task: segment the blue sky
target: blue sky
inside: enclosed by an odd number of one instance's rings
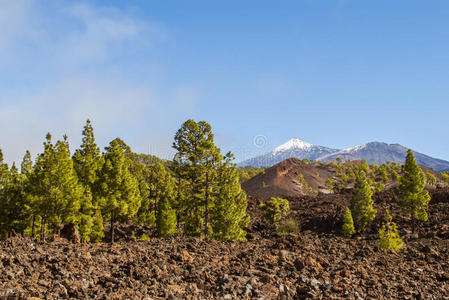
[[[67,133],[73,149],[80,144],[82,128],[87,118],[92,118],[99,145],[103,147],[115,137],[120,136],[137,152],[149,153],[168,158],[172,155],[171,145],[175,132],[185,119],[206,120],[213,126],[217,143],[225,151],[231,150],[239,161],[269,150],[293,137],[299,137],[311,143],[338,148],[344,148],[371,141],[398,143],[429,155],[449,160],[449,138],[447,118],[449,110],[449,1],[354,1],[347,0],[323,1],[173,1],[109,0],[100,1],[0,0],[0,147],[8,161],[20,161],[27,148],[35,155],[41,151],[45,133],[50,131],[56,139]],[[264,146],[254,146],[254,137],[264,135]]]

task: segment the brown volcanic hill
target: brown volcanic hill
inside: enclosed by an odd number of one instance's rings
[[[296,158],[289,158],[267,169],[263,172],[253,177],[242,184],[243,188],[248,195],[254,198],[262,200],[274,197],[297,197],[311,195],[318,193],[328,194],[334,192],[326,187],[326,181],[330,178],[336,179],[336,173],[337,169],[335,165],[318,162],[306,163]],[[425,173],[430,173],[436,177],[437,181],[435,186],[442,187],[448,186],[448,184],[441,180],[438,172],[424,166],[420,166]],[[358,160],[344,162],[342,166],[347,167],[361,166],[365,162]],[[385,186],[386,190],[397,186],[397,182],[391,179]],[[355,184],[349,183],[346,188],[351,190]],[[401,171],[398,175],[402,175]]]
[[[324,165],[320,163],[307,164],[296,158],[290,158],[267,169],[262,173],[250,179],[241,185],[247,194],[253,197],[263,199],[268,199],[272,197],[295,197],[312,194],[315,192],[329,193],[325,186],[326,180],[330,177],[334,175],[334,171],[330,169],[329,165]],[[300,178],[300,174],[304,177],[304,181]]]

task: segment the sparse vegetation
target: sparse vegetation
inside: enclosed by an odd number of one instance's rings
[[[296,219],[292,218],[285,218],[287,219],[283,219],[277,224],[276,229],[276,234],[279,236],[285,236],[291,234],[296,234],[300,232],[300,226]]]
[[[387,221],[382,227],[379,231],[379,248],[389,251],[396,251],[402,248],[404,243],[398,232],[396,223],[392,222],[392,217],[387,209]]]
[[[261,204],[260,207],[264,213],[263,218],[269,226],[276,226],[280,222],[282,218],[286,216],[290,208],[289,205],[289,201],[281,198],[273,197],[265,203]]]
[[[365,173],[369,184],[375,193],[379,193],[383,191],[386,185],[391,181],[397,181],[400,177],[398,173],[401,171],[401,165],[394,163],[389,163],[378,166],[375,164],[368,165],[364,160],[362,163],[354,165],[334,164],[329,164],[329,166],[334,167],[336,171],[335,176],[332,180],[330,177],[326,183],[326,187],[331,187],[336,194],[355,183],[357,175],[360,171],[366,172]]]
[[[329,177],[326,181],[325,185],[327,189],[328,189],[332,191],[334,190],[334,179],[333,181],[332,177]]]
[[[413,231],[415,231],[416,224],[416,220],[427,221],[428,217],[427,210],[427,205],[430,200],[430,196],[427,190],[425,190],[426,178],[425,174],[417,164],[415,160],[413,152],[409,149],[404,167],[404,174],[401,178],[398,190],[401,200],[399,204],[403,207],[404,211],[412,217]]]
[[[372,197],[373,193],[367,181],[365,171],[359,171],[357,175],[356,180],[354,191],[354,195],[351,201],[351,210],[357,232],[363,232],[368,224],[374,220],[377,211],[373,207],[373,201]]]
[[[150,237],[147,235],[149,234],[143,233],[140,238],[142,241],[150,241]]]
[[[309,185],[305,179],[303,174],[298,174],[297,176],[297,180],[300,185],[301,185],[305,192],[311,195],[316,196],[318,195],[318,191],[313,190],[313,188]]]
[[[430,172],[426,172],[426,178],[427,184],[432,186],[436,184],[437,182],[436,177],[432,174]]]
[[[342,233],[345,237],[351,237],[354,235],[356,231],[355,231],[353,219],[351,211],[349,208],[346,208],[343,218]]]
[[[447,183],[449,183],[449,172],[441,172],[440,175],[441,179]]]
[[[240,183],[246,182],[248,180],[254,177],[259,174],[261,174],[264,172],[264,168],[245,167],[243,168],[238,168],[238,170],[240,178]]]

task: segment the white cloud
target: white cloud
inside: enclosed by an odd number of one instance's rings
[[[103,146],[107,141],[123,133],[122,126],[130,126],[144,118],[143,111],[152,106],[155,100],[152,92],[148,89],[128,85],[112,80],[91,80],[70,80],[43,92],[37,95],[27,95],[24,99],[3,106],[0,110],[0,127],[4,133],[0,136],[0,148],[7,149],[4,156],[10,161],[19,159],[26,149],[30,149],[35,154],[41,151],[41,144],[46,133],[50,131],[55,138],[59,138],[64,134],[68,134],[73,147],[79,145],[81,138],[80,134],[87,117],[94,122],[97,138]]]
[[[139,77],[120,62],[133,59],[133,54],[147,53],[167,36],[161,25],[137,18],[126,10],[67,2],[52,2],[51,9],[41,6],[35,1],[12,1],[0,0],[0,66],[8,66],[8,80],[13,81],[12,87],[0,84],[0,146],[7,161],[20,163],[26,149],[31,150],[33,155],[41,152],[45,133],[50,131],[56,140],[67,133],[73,149],[81,142],[81,132],[86,119],[90,118],[93,122],[98,142],[102,146],[119,135],[139,151],[148,151],[149,145],[153,153],[167,156],[174,132],[173,123],[177,126],[184,117],[194,112],[198,96],[194,88],[186,86],[174,87],[168,92],[161,89],[159,82],[150,78],[132,78]]]
[[[125,51],[133,50],[139,47],[150,47],[154,44],[154,40],[159,38],[163,35],[162,30],[158,25],[146,23],[124,13],[111,8],[97,8],[84,4],[79,4],[63,9],[62,12],[66,13],[73,26],[71,34],[67,37],[63,38],[59,45],[59,49],[62,54],[60,58],[63,62],[70,61],[74,56],[78,62],[91,63],[93,62],[98,63],[111,59]]]
[[[38,35],[38,31],[34,25],[33,27],[34,18],[31,12],[33,11],[33,1],[24,0],[22,1],[16,1],[0,0],[0,62],[10,59],[9,55],[15,52],[14,46],[19,39],[33,39]]]
[[[26,150],[30,150],[34,156],[42,151],[42,145],[46,133],[51,132],[55,140],[61,138],[64,134],[68,135],[72,150],[80,145],[82,128],[88,118],[92,120],[98,144],[103,148],[110,141],[116,137],[124,138],[136,152],[154,154],[170,160],[173,153],[171,146],[173,137],[179,125],[188,118],[193,116],[196,105],[196,98],[193,88],[182,87],[166,95],[159,94],[153,89],[128,83],[105,77],[101,79],[91,78],[65,81],[46,89],[42,93],[34,95],[27,95],[7,105],[0,105],[0,127],[3,133],[0,137],[0,149],[4,150],[5,159],[9,162],[15,161],[19,163]]]

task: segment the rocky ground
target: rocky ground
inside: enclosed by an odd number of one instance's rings
[[[260,222],[260,216],[257,212],[257,201],[251,199],[249,209],[253,216],[248,236],[248,242],[223,242],[207,241],[179,236],[169,239],[152,238],[148,241],[134,241],[130,238],[123,238],[112,246],[106,243],[94,244],[72,244],[58,238],[46,243],[26,238],[16,237],[0,243],[0,298],[39,299],[97,298],[104,299],[335,299],[449,299],[449,190],[434,190],[429,212],[430,219],[416,234],[409,231],[409,220],[401,215],[394,203],[394,196],[388,192],[376,196],[376,205],[380,216],[366,234],[350,239],[343,238],[333,229],[339,226],[340,214],[349,200],[349,195],[329,195],[317,198],[303,198],[291,199],[292,216],[301,221],[303,229],[301,233],[280,238],[272,236]],[[377,247],[377,231],[384,208],[390,208],[406,242],[405,248],[393,254],[380,251]]]

